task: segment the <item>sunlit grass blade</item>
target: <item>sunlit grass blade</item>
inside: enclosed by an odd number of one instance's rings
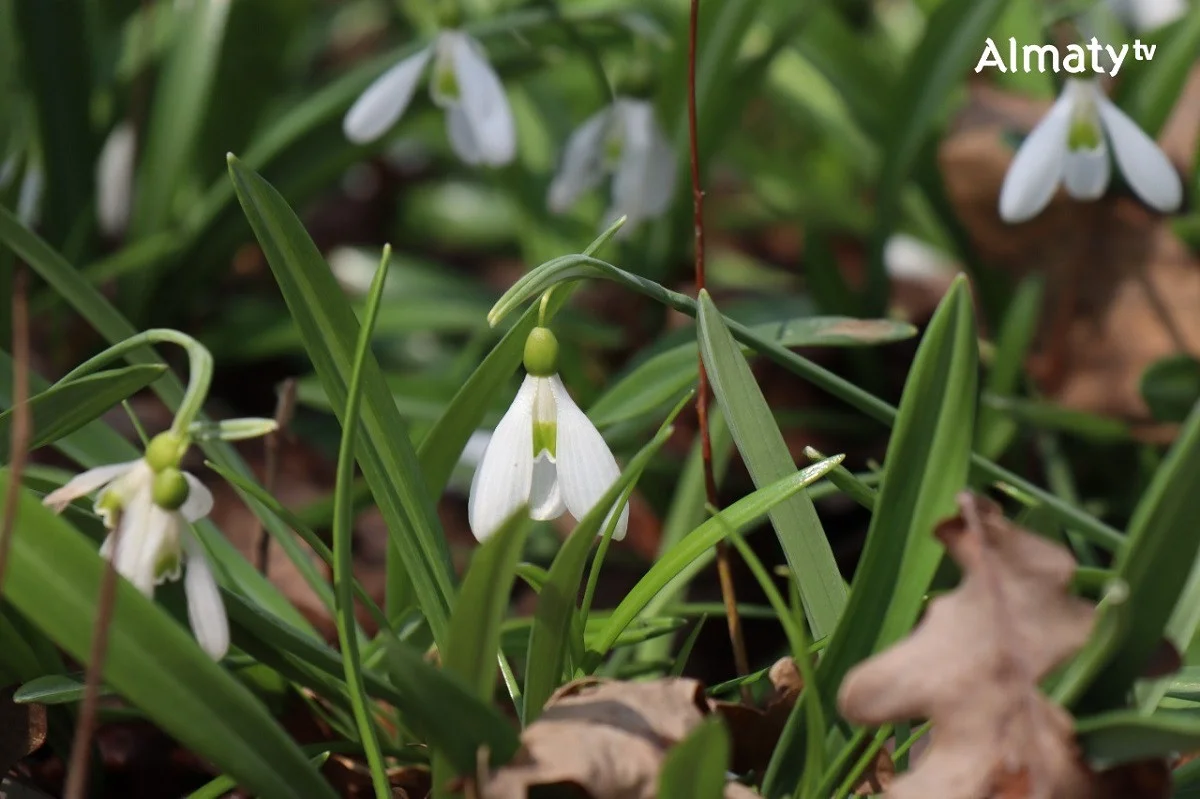
[[[336,622],[345,676],[360,740],[363,746],[377,799],[390,799],[392,793],[363,680],[358,639],[355,634],[354,569],[352,549],[353,527],[353,499],[351,494],[355,465],[360,404],[363,388],[364,365],[369,351],[374,324],[377,317],[390,258],[390,247],[385,245],[380,265],[372,282],[354,353],[342,421],[342,434],[339,447],[335,481],[333,533],[334,581],[337,604]]]
[[[146,364],[104,371],[55,385],[29,399],[33,432],[29,447],[35,449],[72,433],[103,414],[112,407],[149,385],[166,371],[165,365]],[[9,409],[0,414],[0,459],[7,459],[13,412]]]
[[[446,544],[416,456],[410,444],[405,423],[400,416],[375,358],[368,353],[363,368],[363,397],[362,420],[365,434],[357,458],[387,525],[392,545],[389,549],[389,593],[395,593],[394,584],[406,574],[437,641],[445,640],[454,581]],[[230,155],[229,170],[242,206],[265,252],[327,395],[337,413],[345,404],[357,322],[331,271],[292,210],[267,182]]]
[[[104,679],[169,734],[234,777],[248,789],[266,795],[303,799],[335,796],[293,742],[253,695],[203,652],[187,631],[123,579],[119,584]],[[19,520],[12,539],[11,561],[4,585],[4,597],[73,657],[82,661],[88,656],[103,562],[84,538],[27,492],[20,492]],[[8,485],[9,473],[0,471],[0,484]]]
[[[756,486],[765,487],[797,470],[787,446],[753,374],[708,294],[702,290],[698,299],[700,348],[712,385],[714,394],[728,422],[739,451]],[[847,590],[812,502],[804,491],[800,491],[772,508],[770,517],[790,568],[799,586],[809,624],[815,636],[824,637],[834,630],[846,602]]]
[[[624,629],[641,614],[655,596],[726,536],[728,529],[742,530],[766,515],[775,505],[819,479],[843,459],[839,455],[791,474],[770,485],[761,488],[723,509],[717,518],[708,519],[659,557],[649,570],[611,613],[605,625],[594,641],[589,641],[589,664],[596,664],[607,653]]]

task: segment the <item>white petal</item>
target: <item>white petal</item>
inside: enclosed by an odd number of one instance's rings
[[[563,501],[557,473],[556,461],[544,450],[534,459],[531,486],[529,497],[529,513],[533,519],[543,521],[558,518],[567,510]]]
[[[212,493],[199,479],[187,472],[183,472],[189,488],[188,497],[178,510],[188,522],[195,522],[209,515],[213,507],[214,502]]]
[[[20,222],[30,228],[35,227],[41,217],[41,204],[45,182],[43,170],[36,165],[30,164],[25,173],[19,190],[16,208],[16,214]]]
[[[1168,213],[1177,210],[1182,202],[1182,184],[1178,173],[1167,157],[1158,146],[1141,128],[1104,96],[1099,101],[1099,110],[1102,122],[1110,140],[1114,157],[1122,173],[1132,189],[1147,204],[1161,212]]]
[[[1068,138],[1073,108],[1074,94],[1068,89],[1056,102],[1049,112],[1023,142],[1009,168],[1002,187],[999,202],[1000,217],[1006,222],[1015,223],[1025,221],[1037,215],[1049,202],[1056,190],[1061,179],[1068,147]]]
[[[97,215],[100,229],[108,236],[116,236],[123,233],[128,224],[133,189],[136,148],[136,135],[134,125],[126,120],[115,126],[107,138],[98,158],[96,171]]]
[[[609,106],[589,118],[571,134],[565,146],[561,165],[548,190],[547,205],[552,213],[563,213],[583,194],[597,186],[606,175],[604,146],[610,127],[614,120],[614,108]]]
[[[1110,178],[1110,166],[1107,146],[1103,145],[1089,150],[1073,150],[1068,152],[1064,161],[1063,184],[1070,196],[1080,201],[1092,201],[1102,196],[1107,188]]]
[[[91,493],[131,470],[140,460],[108,465],[90,469],[77,475],[68,482],[43,498],[43,504],[53,509],[56,513],[61,512],[74,500]]]
[[[478,43],[468,35],[458,32],[444,32],[443,37],[453,36],[452,44],[454,68],[460,94],[460,105],[465,113],[474,140],[478,148],[481,162],[493,166],[500,166],[513,160],[516,149],[515,123],[503,86]]]
[[[356,144],[365,144],[380,137],[397,122],[411,101],[417,85],[432,54],[432,49],[427,47],[403,60],[385,72],[370,85],[356,101],[343,119],[343,131],[348,140]]]
[[[640,221],[659,216],[667,210],[673,197],[676,177],[676,159],[669,143],[655,121],[653,105],[647,101],[622,101],[620,109],[625,131],[621,157],[612,186],[612,204],[608,216],[614,220],[622,214],[630,218],[621,231],[622,236],[631,233]]]
[[[474,166],[483,163],[483,156],[468,117],[461,104],[447,106],[446,113],[447,131],[452,150],[464,163]]]
[[[600,433],[573,401],[558,376],[549,378],[557,407],[558,423],[556,454],[559,483],[566,507],[576,519],[580,519],[597,503],[612,484],[618,479],[620,472],[614,457]],[[613,535],[614,541],[623,539],[627,529],[629,512],[627,505],[622,511]]]
[[[153,596],[155,584],[155,563],[158,550],[167,532],[166,527],[170,522],[170,514],[153,503],[150,488],[146,487],[125,504],[116,533],[117,538],[115,552],[110,551],[116,570],[148,597]]]
[[[515,511],[529,500],[533,470],[532,431],[533,403],[537,379],[527,375],[512,404],[495,429],[474,476],[469,494],[468,511],[470,528],[478,540],[484,541]]]
[[[190,624],[200,646],[215,660],[220,660],[228,651],[230,640],[228,622],[219,589],[202,547],[189,533],[184,533],[183,542],[187,555],[185,586]]]

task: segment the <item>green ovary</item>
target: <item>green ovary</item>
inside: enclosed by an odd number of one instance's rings
[[[533,422],[533,453],[535,458],[543,451],[548,452],[551,457],[556,457],[557,424],[553,422]]]

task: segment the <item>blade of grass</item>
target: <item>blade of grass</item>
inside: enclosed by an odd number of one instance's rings
[[[699,338],[701,354],[711,379],[714,394],[727,420],[735,442],[757,488],[768,485],[795,471],[796,467],[752,372],[707,292],[701,291],[698,301]],[[811,500],[803,490],[772,508],[770,517],[790,567],[799,586],[810,626],[817,638],[833,632],[845,605],[847,590]]]
[[[445,642],[454,581],[448,550],[404,422],[399,413],[375,358],[368,352],[363,363],[363,422],[365,433],[358,459],[390,533],[388,592],[395,595],[406,574],[437,641]],[[229,172],[242,206],[265,252],[327,395],[336,410],[344,407],[354,338],[358,325],[329,268],[294,213],[273,187],[230,155]]]

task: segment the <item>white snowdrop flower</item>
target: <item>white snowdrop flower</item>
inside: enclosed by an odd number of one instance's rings
[[[1138,31],[1148,31],[1164,26],[1185,15],[1188,10],[1188,0],[1109,0],[1109,5],[1117,16],[1126,24]]]
[[[497,166],[507,164],[515,158],[516,142],[515,123],[503,86],[478,42],[462,30],[447,29],[440,31],[431,45],[403,60],[383,74],[363,92],[342,121],[344,133],[352,143],[362,144],[378,139],[398,121],[411,101],[428,64],[433,61],[430,91],[433,102],[446,111],[449,140],[455,153],[467,164]]]
[[[883,262],[888,275],[893,278],[918,280],[942,277],[955,271],[955,265],[943,252],[917,237],[902,232],[890,236],[885,242],[883,254]]]
[[[1046,207],[1061,182],[1072,198],[1088,201],[1102,197],[1110,180],[1109,149],[1131,189],[1150,206],[1166,214],[1179,208],[1182,201],[1182,185],[1176,170],[1154,141],[1104,95],[1095,81],[1068,79],[1058,100],[1021,145],[1007,173],[1001,191],[999,205],[1001,218],[1011,223],[1029,220]]]
[[[221,659],[230,647],[228,623],[218,587],[201,545],[190,532],[189,524],[207,516],[213,507],[213,495],[197,478],[176,468],[184,447],[176,436],[166,433],[152,439],[142,459],[99,467],[83,472],[44,498],[43,503],[59,513],[74,500],[99,490],[94,507],[117,540],[115,553],[111,532],[100,549],[101,556],[111,560],[117,571],[149,598],[158,584],[179,579],[186,558],[185,590],[190,622],[199,644],[213,659]]]
[[[96,167],[97,216],[100,229],[106,236],[115,237],[121,235],[128,225],[132,201],[136,147],[136,136],[134,126],[128,121],[122,121],[112,129],[101,150]]]
[[[619,466],[600,433],[573,401],[556,373],[557,341],[548,328],[534,328],[526,342],[524,362],[528,372],[513,403],[495,429],[476,470],[469,494],[469,524],[476,538],[484,541],[515,511],[527,502],[532,519],[551,520],[568,511],[577,519],[584,517],[619,477]],[[622,509],[612,537],[619,541],[625,536],[628,522],[628,507]]]
[[[612,175],[611,204],[606,216],[605,226],[623,215],[629,218],[621,233],[630,233],[641,221],[659,216],[669,208],[674,193],[676,174],[676,159],[669,142],[656,121],[652,103],[648,100],[618,97],[612,104],[591,117],[572,133],[566,144],[560,169],[549,187],[547,205],[553,213],[563,213],[582,195],[599,185],[608,175]]]

